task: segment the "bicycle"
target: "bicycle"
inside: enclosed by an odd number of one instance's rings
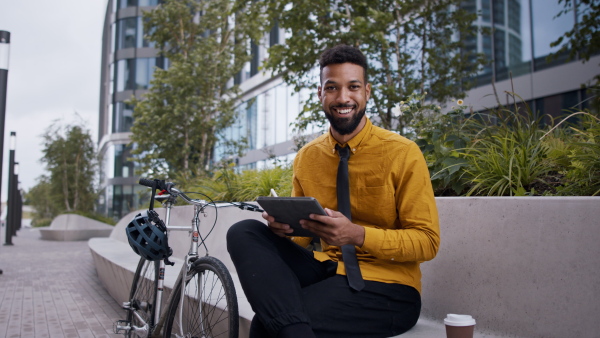
[[[217,208],[216,202],[197,199],[193,199],[175,188],[173,183],[142,178],[138,183],[152,188],[150,206],[146,214],[153,228],[145,228],[146,232],[155,231],[166,232],[168,238],[168,231],[187,231],[191,233],[190,248],[167,302],[167,307],[163,312],[162,303],[164,292],[164,273],[166,265],[174,265],[168,259],[169,254],[158,260],[151,260],[141,257],[135,273],[130,291],[129,301],[122,304],[127,311],[127,319],[115,322],[114,332],[123,334],[127,337],[156,337],[161,335],[165,337],[224,337],[237,338],[239,331],[239,321],[236,291],[231,277],[225,265],[218,259],[209,255],[205,241],[216,224],[216,219],[212,227],[203,238],[200,234],[200,223],[199,214],[205,215],[206,208],[211,205]],[[171,209],[178,197],[194,206],[194,215],[190,226],[170,226]],[[227,202],[224,206],[236,206],[243,210],[263,212],[257,206],[242,202]],[[153,210],[154,200],[160,201],[166,209],[165,224]],[[199,257],[198,248],[202,244],[207,254],[203,257]],[[154,195],[157,189],[161,191],[158,196]],[[146,217],[139,214],[135,217]]]

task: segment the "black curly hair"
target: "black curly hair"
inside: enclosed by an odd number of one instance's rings
[[[335,64],[350,63],[358,65],[364,68],[364,79],[367,84],[367,73],[368,67],[367,60],[364,54],[357,48],[352,46],[340,44],[325,50],[321,55],[319,60],[321,81],[322,83],[322,72],[325,67],[331,64]]]

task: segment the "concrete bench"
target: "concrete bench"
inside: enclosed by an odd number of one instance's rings
[[[597,337],[600,327],[597,315],[600,311],[600,206],[600,197],[555,198],[551,197],[491,198],[436,198],[441,222],[442,241],[438,255],[434,260],[422,264],[423,278],[422,315],[417,325],[401,337],[445,337],[443,319],[447,313],[472,314],[477,321],[475,337]],[[138,259],[127,243],[124,228],[135,213],[131,213],[118,223],[110,237],[91,239],[89,243],[100,279],[112,297],[119,302],[126,301]],[[231,272],[236,286],[240,308],[240,337],[246,337],[253,313],[243,293],[225,247],[225,236],[228,226],[241,219],[248,218],[262,219],[259,214],[232,208],[218,209],[218,222],[207,244],[211,255],[221,259]],[[169,240],[179,265],[189,247],[187,233],[172,232]],[[189,224],[192,207],[175,207],[172,213],[172,224]],[[165,285],[170,289],[179,271],[177,267],[167,269]],[[215,221],[212,209],[208,217],[202,219],[201,234]]]
[[[108,237],[114,229],[114,227],[108,224],[76,214],[62,214],[53,219],[49,227],[39,228],[42,240],[67,241],[75,241],[88,240],[95,237]]]

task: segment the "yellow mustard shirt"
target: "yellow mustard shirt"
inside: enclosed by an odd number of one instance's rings
[[[427,165],[419,148],[415,143],[397,134],[375,126],[368,120],[363,130],[348,142],[352,154],[349,160],[350,197],[352,222],[365,227],[365,240],[363,247],[356,247],[359,264],[364,279],[387,283],[397,283],[411,286],[421,292],[421,275],[419,263],[435,258],[440,243],[438,215]],[[301,149],[295,158],[292,196],[310,196],[316,198],[324,208],[337,209],[336,179],[339,156],[335,150],[336,140],[328,133],[310,142]],[[345,274],[340,247],[328,245],[322,241],[323,252],[315,252],[315,256],[319,261],[330,260],[339,261],[337,274]],[[309,244],[311,238],[293,237],[294,242],[305,247]]]

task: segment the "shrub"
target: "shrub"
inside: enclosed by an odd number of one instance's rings
[[[548,159],[548,148],[540,139],[544,134],[540,127],[541,117],[536,118],[527,105],[522,112],[516,104],[513,109],[502,107],[492,110],[488,113],[475,115],[469,122],[469,128],[473,134],[472,142],[465,154],[468,162],[465,172],[472,185],[466,195],[511,196],[535,195],[541,193],[535,190],[535,186],[549,186],[548,177],[554,169],[552,161]]]

